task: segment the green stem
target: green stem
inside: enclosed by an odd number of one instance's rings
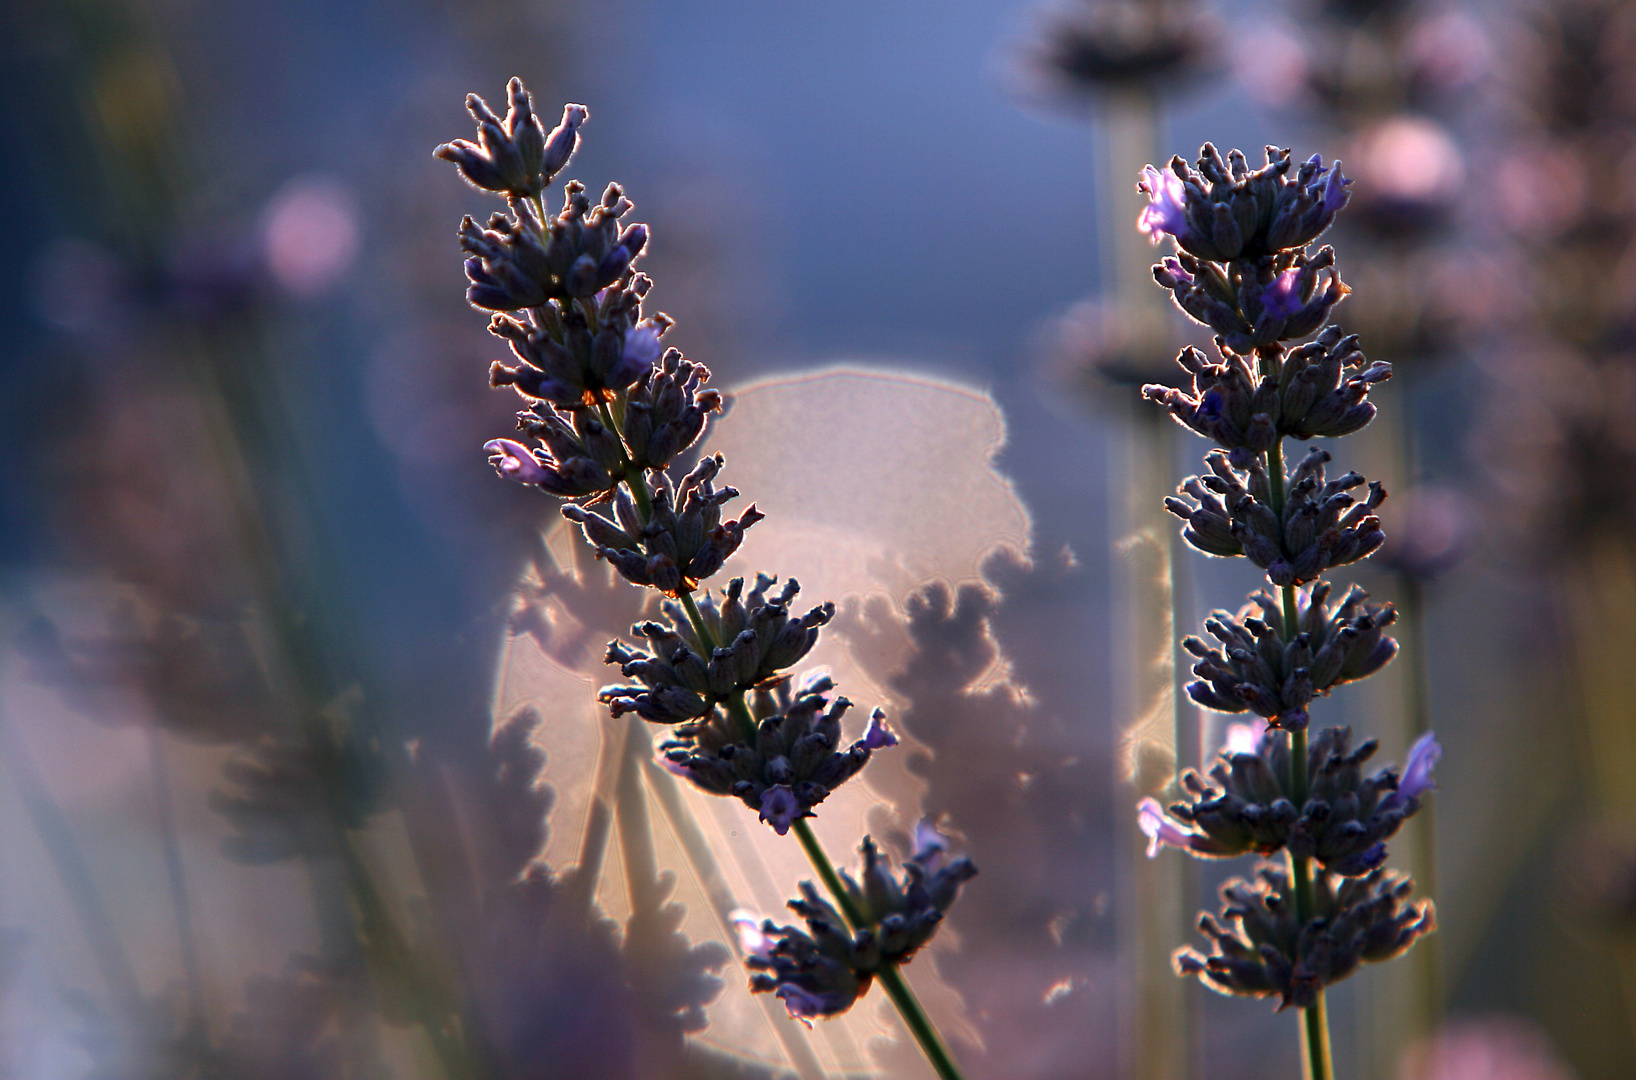
[[[941,1080],[962,1080],[962,1076],[948,1049],[896,964],[887,963],[875,975]],[[792,828],[810,861],[838,905],[843,915],[854,931],[868,924],[805,819],[797,819]]]
[[[941,1080],[962,1080],[962,1076],[933,1024],[895,964],[886,963],[875,975]],[[868,926],[868,921],[844,886],[834,866],[804,818],[793,822],[793,830],[810,862],[853,930]],[[679,600],[696,635],[704,648],[711,650],[719,646],[716,637],[702,618],[691,592],[681,592]],[[733,693],[725,703],[728,712],[737,723],[747,743],[754,745],[757,726],[741,694]]]
[[[1306,1080],[1333,1080],[1333,1070],[1324,994],[1320,988],[1313,1004],[1302,1010],[1303,1045],[1303,1074]],[[1303,728],[1290,732],[1291,790],[1292,800],[1299,812],[1308,800],[1310,787],[1308,732]],[[1313,917],[1315,910],[1311,860],[1288,854],[1298,924],[1304,928]],[[1280,438],[1267,453],[1267,467],[1274,510],[1282,526],[1286,498]],[[1299,632],[1299,616],[1295,585],[1281,586],[1284,641],[1292,641]],[[1264,362],[1276,359],[1263,353]]]
[[[599,416],[605,427],[616,436],[624,482],[635,502],[641,519],[644,524],[651,520],[652,509],[643,470],[636,467],[629,459],[622,436],[622,429],[606,401],[598,401]]]

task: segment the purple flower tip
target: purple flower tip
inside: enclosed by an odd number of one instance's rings
[[[899,745],[899,738],[887,723],[884,712],[877,708],[872,714],[864,733],[862,741],[865,746],[872,751]]]
[[[1148,858],[1155,858],[1162,846],[1170,846],[1186,850],[1191,848],[1191,835],[1170,818],[1155,798],[1147,797],[1138,804],[1139,826],[1150,842],[1147,851]]]
[[[1191,286],[1196,280],[1192,274],[1188,273],[1177,258],[1173,256],[1168,256],[1160,261],[1165,270],[1185,286]]]
[[[807,815],[790,787],[782,784],[769,787],[761,796],[760,820],[768,824],[780,835],[786,835],[794,821]]]
[[[1343,207],[1349,197],[1349,193],[1345,190],[1353,181],[1342,174],[1340,161],[1336,159],[1329,173],[1325,187],[1323,205],[1325,214],[1333,214]]]
[[[776,996],[783,1000],[791,1017],[812,1028],[810,1017],[826,1015],[829,1005],[823,997],[791,983],[783,983],[776,991]]]
[[[1273,281],[1263,292],[1264,311],[1275,318],[1287,318],[1298,312],[1302,306],[1300,291],[1301,271],[1299,267],[1293,267],[1275,276]]]
[[[929,875],[934,874],[940,869],[950,848],[949,839],[938,830],[932,818],[926,817],[917,822],[914,832],[914,844],[915,850],[909,861],[916,863]]]
[[[762,928],[763,921],[752,913],[744,909],[736,909],[728,916],[737,936],[742,953],[746,956],[759,958],[765,960],[770,958],[775,939],[764,932]]]
[[[1442,749],[1433,732],[1427,732],[1418,738],[1409,751],[1403,774],[1398,786],[1398,793],[1407,799],[1417,797],[1426,791],[1437,787],[1431,773],[1441,756]]]
[[[501,476],[525,484],[538,484],[548,479],[550,474],[542,467],[529,449],[521,444],[507,439],[495,439],[484,444],[484,450],[489,452],[489,461]]]
[[[1160,233],[1167,233],[1179,239],[1188,233],[1185,209],[1185,187],[1181,179],[1172,172],[1163,172],[1148,164],[1142,171],[1142,179],[1137,188],[1150,197],[1150,204],[1142,210],[1137,220],[1137,230],[1147,235],[1155,245],[1160,241]]]

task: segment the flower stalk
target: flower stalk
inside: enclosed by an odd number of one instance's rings
[[[797,681],[791,669],[809,653],[836,609],[828,602],[797,616],[791,609],[800,585],[762,574],[715,591],[705,586],[763,515],[752,505],[732,520],[721,509],[740,492],[715,483],[726,465],[721,455],[701,457],[679,478],[671,468],[700,438],[723,397],[705,385],[710,371],[660,343],[673,320],[643,311],[652,281],[632,266],[648,244],[648,226],[624,221],[633,204],[615,183],[594,203],[579,181],[565,183],[563,210],[549,215],[543,193],[572,156],[587,109],[569,104],[558,127],[547,135],[520,80],[511,80],[503,119],[474,94],[466,102],[478,124],[478,142],[458,140],[436,149],[475,187],[505,196],[510,214],[494,214],[484,226],[467,217],[459,230],[472,306],[492,313],[490,331],[509,343],[517,364],[494,363],[490,384],[513,387],[526,403],[517,426],[540,446],[498,438],[485,445],[499,474],[561,499],[563,516],[578,526],[595,553],[635,586],[653,590],[658,616],[633,625],[630,636],[644,645],[610,642],[606,658],[631,682],[603,687],[598,696],[616,720],[629,712],[665,729],[656,764],[707,793],[738,798],[781,836],[793,830],[834,904],[807,883],[789,907],[805,920],[806,929],[734,916],[754,991],[775,994],[801,1023],[846,1011],[877,978],[940,1077],[958,1080],[959,1069],[898,968],[929,941],[963,883],[977,873],[968,858],[949,859],[945,838],[923,822],[900,879],[868,836],[863,839],[861,884],[833,866],[807,823],[827,796],[898,739],[877,708],[854,743],[841,746],[842,719],[851,705],[821,673]]]
[[[1199,928],[1214,943],[1209,955],[1185,948],[1175,954],[1176,969],[1223,993],[1274,998],[1301,1012],[1303,1070],[1308,1080],[1333,1080],[1324,991],[1361,964],[1397,957],[1436,925],[1430,901],[1409,904],[1409,879],[1384,869],[1386,842],[1419,807],[1440,749],[1429,732],[1414,744],[1402,775],[1388,768],[1365,777],[1360,766],[1377,748],[1373,739],[1353,747],[1349,728],[1309,732],[1309,706],[1337,685],[1369,676],[1393,658],[1398,646],[1380,632],[1397,618],[1392,605],[1371,605],[1355,586],[1332,608],[1325,572],[1370,556],[1386,539],[1374,511],[1386,494],[1357,474],[1327,479],[1328,451],[1314,448],[1291,470],[1285,470],[1283,439],[1345,436],[1367,425],[1376,412],[1368,391],[1391,376],[1390,364],[1367,362],[1356,338],[1324,324],[1347,293],[1329,247],[1308,251],[1349,199],[1350,180],[1316,156],[1296,168],[1286,150],[1268,147],[1265,167],[1252,171],[1238,150],[1224,156],[1207,143],[1195,170],[1176,157],[1165,172],[1148,166],[1137,188],[1150,197],[1137,225],[1156,242],[1169,236],[1177,251],[1154,267],[1154,277],[1189,317],[1216,331],[1217,363],[1190,347],[1177,360],[1192,377],[1192,388],[1146,385],[1143,396],[1164,405],[1178,422],[1219,445],[1206,456],[1207,476],[1189,478],[1165,506],[1186,522],[1183,538],[1209,556],[1249,558],[1277,593],[1257,592],[1241,613],[1216,612],[1204,626],[1221,648],[1189,636],[1181,645],[1197,659],[1188,696],[1216,712],[1256,712],[1266,723],[1252,749],[1228,745],[1204,779],[1190,769],[1181,779],[1188,798],[1166,809],[1150,798],[1139,806],[1139,825],[1150,838],[1150,856],[1166,845],[1211,858],[1284,854],[1284,868],[1264,861],[1253,879],[1224,883],[1222,919],[1202,914]]]

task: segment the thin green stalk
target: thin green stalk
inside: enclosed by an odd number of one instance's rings
[[[931,1021],[896,965],[887,963],[876,975],[880,983],[941,1080],[961,1080],[961,1074]],[[832,863],[805,819],[796,819],[793,830],[809,860],[853,930],[866,926],[868,922],[845,888]],[[690,592],[683,592],[678,596],[691,625],[705,648],[714,649],[718,644],[714,635],[704,621]],[[733,694],[725,704],[747,740],[754,740],[756,723],[741,694]]]
[[[936,1029],[896,965],[887,963],[876,975],[880,983],[941,1080],[962,1080],[962,1075]],[[854,930],[867,925],[862,913],[857,907],[806,820],[798,818],[793,829],[807,856],[828,890],[835,898],[843,915]]]
[[[1303,1042],[1303,1073],[1306,1080],[1333,1080],[1333,1070],[1324,994],[1320,988],[1312,1006],[1302,1010]],[[1307,729],[1289,732],[1292,800],[1298,809],[1305,806],[1310,788]],[[1314,914],[1312,870],[1309,859],[1288,856],[1298,924],[1304,927]],[[1267,453],[1267,466],[1274,509],[1282,525],[1285,506],[1285,486],[1280,438]],[[1281,586],[1284,640],[1292,640],[1299,632],[1299,618],[1295,585]],[[1277,357],[1263,352],[1262,359],[1270,365]]]

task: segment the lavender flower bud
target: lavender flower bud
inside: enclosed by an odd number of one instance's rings
[[[852,704],[841,696],[830,700],[828,679],[814,681],[792,693],[787,676],[762,681],[753,696],[752,714],[757,723],[753,745],[747,744],[733,719],[711,703],[695,709],[660,748],[668,769],[695,781],[706,792],[731,795],[745,802],[781,835],[796,819],[811,816],[813,809],[866,764],[880,739],[878,727],[842,750],[840,721]],[[626,675],[645,680],[645,687],[610,687],[603,691],[604,699],[618,711],[659,711],[674,695],[665,684],[672,675],[663,669],[649,670],[642,665],[655,663],[651,657],[625,662]],[[723,786],[719,781],[725,770],[732,773],[733,783]],[[641,655],[610,650],[610,659]],[[652,637],[647,625],[637,630]]]
[[[961,858],[933,867],[932,854],[922,850],[904,863],[902,878],[892,872],[889,861],[868,836],[860,846],[864,864],[858,879],[840,870],[843,887],[865,923],[849,934],[845,920],[809,881],[801,883],[802,896],[787,905],[806,922],[806,930],[765,922],[753,936],[742,933],[746,965],[758,973],[750,980],[753,991],[773,993],[784,1001],[792,1017],[802,1020],[844,1012],[864,993],[882,966],[905,963],[932,938],[963,883],[978,873],[969,859]],[[940,859],[946,841],[936,852]]]
[[[456,165],[464,178],[478,188],[522,198],[537,197],[572,152],[572,141],[554,164],[543,126],[533,111],[531,99],[520,80],[513,78],[508,84],[509,110],[502,121],[477,94],[467,95],[466,106],[478,124],[478,144],[459,139],[437,147],[433,155]],[[584,106],[570,105],[565,108],[563,124],[572,132],[587,115]]]
[[[1254,882],[1234,878],[1222,885],[1222,922],[1207,914],[1200,916],[1200,932],[1213,940],[1209,955],[1184,947],[1173,959],[1179,974],[1198,976],[1207,986],[1224,994],[1278,998],[1280,1009],[1311,1007],[1320,991],[1350,975],[1363,962],[1380,962],[1401,955],[1420,937],[1435,930],[1435,913],[1430,901],[1408,904],[1413,883],[1405,876],[1377,869],[1358,879],[1320,872],[1313,882],[1313,909],[1304,925],[1297,919],[1294,895],[1287,873],[1279,867],[1262,865]]]
[[[1303,248],[1325,230],[1347,200],[1350,181],[1341,174],[1338,163],[1326,170],[1317,156],[1301,165],[1292,179],[1289,151],[1267,146],[1265,166],[1251,173],[1243,155],[1235,150],[1224,160],[1214,146],[1206,143],[1195,170],[1176,156],[1164,173],[1150,165],[1144,167],[1138,189],[1151,200],[1138,219],[1138,228],[1157,243],[1161,234],[1171,235],[1182,250],[1201,260],[1218,263],[1260,258]]]
[[[1418,808],[1423,786],[1402,792],[1396,772],[1387,767],[1365,778],[1360,767],[1378,748],[1373,739],[1351,748],[1348,728],[1329,728],[1315,734],[1308,748],[1309,786],[1306,804],[1297,807],[1293,800],[1288,741],[1275,729],[1268,728],[1251,752],[1223,752],[1212,766],[1207,780],[1188,769],[1180,780],[1188,798],[1166,809],[1143,802],[1138,824],[1154,843],[1181,847],[1200,857],[1225,858],[1251,853],[1270,855],[1286,847],[1298,858],[1315,858],[1330,872],[1353,877],[1370,872],[1385,860],[1385,843]]]
[[[1223,645],[1213,649],[1197,637],[1184,638],[1180,645],[1197,659],[1192,671],[1201,678],[1187,687],[1188,696],[1205,708],[1231,713],[1253,710],[1276,726],[1294,730],[1304,725],[1305,710],[1313,697],[1326,695],[1332,687],[1373,674],[1396,654],[1396,642],[1381,633],[1397,616],[1391,604],[1367,604],[1367,593],[1354,586],[1332,610],[1326,602],[1331,590],[1328,583],[1320,582],[1298,593],[1299,626],[1305,628],[1288,642],[1274,627],[1282,624],[1280,601],[1263,591],[1250,595],[1251,603],[1235,616],[1216,610],[1204,628]],[[1299,713],[1296,724],[1284,719]]]

